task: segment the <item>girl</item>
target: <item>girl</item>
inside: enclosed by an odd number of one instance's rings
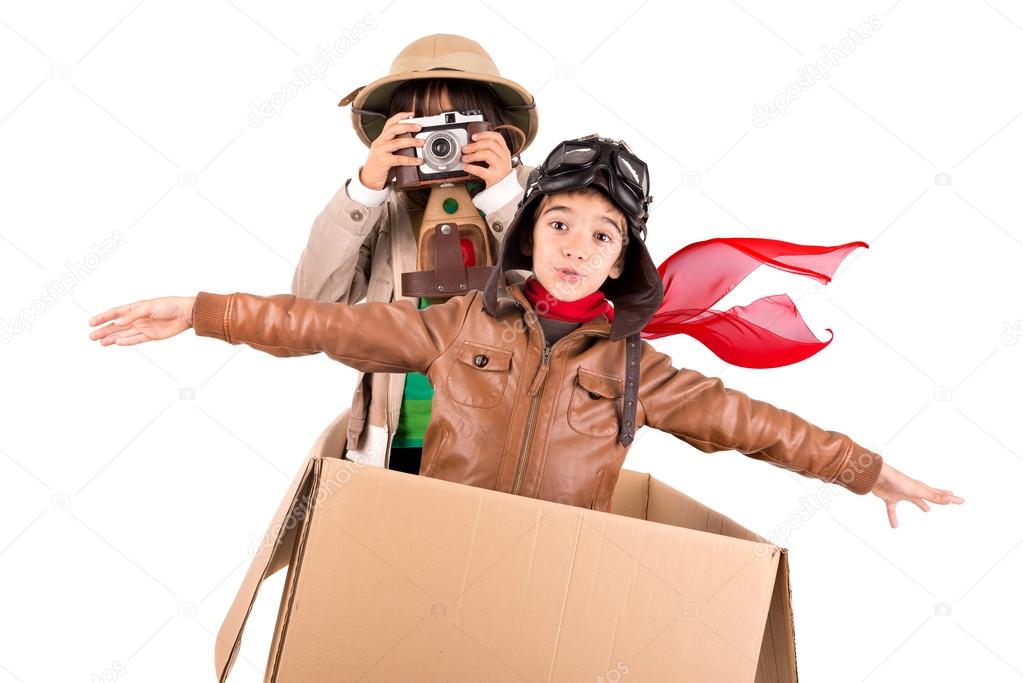
[[[672,366],[670,358],[639,338],[684,325],[721,334],[713,320],[728,319],[728,312],[704,318],[706,309],[684,315],[675,304],[701,285],[672,288],[672,259],[657,270],[645,247],[649,181],[645,165],[622,144],[594,137],[562,143],[532,176],[525,196],[508,230],[498,266],[484,288],[421,310],[408,301],[325,304],[284,294],[268,298],[241,294],[153,299],[115,308],[91,319],[92,338],[104,345],[127,345],[167,338],[194,326],[196,334],[244,344],[281,357],[321,352],[364,372],[423,372],[436,389],[420,474],[511,493],[607,511],[626,454],[638,426],[659,428],[705,452],[730,450],[864,494],[870,491],[885,501],[891,526],[897,526],[895,504],[906,499],[927,512],[927,502],[961,504],[964,499],[909,478],[842,433],[822,429],[789,412],[722,386],[721,380]],[[766,245],[740,245],[743,256],[826,277],[855,244],[836,248],[804,247],[769,241]],[[789,357],[801,339],[779,345],[776,334],[761,351]],[[526,267],[533,273],[523,284],[507,282],[504,271]],[[752,330],[765,320],[752,314],[747,320]],[[741,270],[743,261],[724,258],[720,261]],[[719,285],[727,277],[703,278]],[[791,332],[790,321],[776,331]]]
[[[352,122],[360,139],[370,147],[366,162],[352,175],[315,220],[292,283],[293,294],[326,302],[356,303],[361,300],[385,302],[403,299],[423,308],[429,301],[401,295],[397,287],[402,273],[416,270],[418,235],[427,191],[393,192],[388,184],[394,166],[419,164],[417,158],[400,155],[399,150],[421,145],[421,141],[397,135],[417,132],[419,126],[401,121],[451,111],[479,110],[497,130],[484,133],[465,147],[464,169],[478,180],[468,185],[475,206],[484,216],[496,255],[530,170],[516,159],[535,137],[538,123],[534,99],[524,87],[501,77],[492,59],[477,42],[455,35],[432,35],[414,41],[397,55],[389,75],[351,92],[339,105],[352,104]],[[430,417],[432,387],[420,373],[374,372],[359,375],[348,419],[348,445],[362,461],[414,473],[419,471],[423,431]]]

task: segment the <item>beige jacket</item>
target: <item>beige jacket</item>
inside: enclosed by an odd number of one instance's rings
[[[585,323],[547,348],[537,317],[518,284],[511,284],[493,317],[485,311],[479,290],[420,310],[410,301],[337,305],[284,295],[272,296],[199,294],[192,312],[196,334],[248,345],[277,356],[297,356],[322,352],[365,373],[423,372],[436,390],[424,444],[421,475],[578,506],[607,511],[627,450],[617,438],[624,404],[625,340],[612,341],[606,315]],[[636,427],[646,425],[669,433],[705,452],[734,450],[806,476],[839,484],[860,495],[873,489],[882,467],[882,457],[860,446],[843,433],[821,429],[794,414],[725,387],[720,379],[673,367],[670,358],[643,341],[641,349]]]
[[[357,303],[363,299],[370,302],[410,301],[415,306],[417,298],[400,296],[395,287],[402,273],[416,270],[417,244],[402,192],[392,192],[383,205],[372,207],[358,203],[348,196],[346,182],[315,220],[292,282],[292,294],[325,302]],[[359,372],[349,414],[347,439],[350,458],[383,467],[389,462],[391,444],[399,418],[405,378],[403,372]],[[504,237],[504,228],[513,220],[521,193],[499,209],[485,215],[493,240],[493,253],[497,254]],[[519,164],[514,170],[520,189],[525,187],[531,167]]]

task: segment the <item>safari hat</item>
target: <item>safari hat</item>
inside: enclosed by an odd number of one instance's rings
[[[417,79],[442,78],[476,81],[490,87],[505,110],[508,122],[522,130],[526,138],[520,151],[529,145],[537,135],[538,121],[534,98],[526,88],[501,76],[492,58],[478,43],[462,36],[450,34],[435,34],[415,40],[401,51],[392,63],[389,75],[355,89],[341,100],[338,106],[352,105],[353,126],[362,141],[368,146],[381,132],[390,110],[390,101],[396,89],[403,84]]]

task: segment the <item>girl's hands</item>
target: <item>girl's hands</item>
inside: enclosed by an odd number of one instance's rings
[[[462,163],[465,171],[484,180],[487,188],[491,187],[509,174],[512,169],[511,153],[504,138],[498,131],[485,131],[473,135],[472,141],[463,147]],[[471,163],[480,161],[488,163],[487,167]]]
[[[400,112],[387,120],[381,133],[371,144],[367,160],[359,172],[359,180],[365,187],[376,190],[383,190],[390,178],[391,169],[398,166],[419,166],[423,161],[416,156],[407,156],[396,153],[403,149],[423,146],[425,140],[413,138],[395,137],[405,133],[415,134],[421,130],[421,125],[401,122],[414,116],[414,112]],[[494,130],[475,134],[469,144],[464,146],[461,161],[466,172],[482,179],[489,188],[507,176],[512,170],[511,153],[503,136]],[[483,166],[478,162],[485,162],[487,166]]]
[[[898,502],[908,500],[927,513],[930,509],[926,501],[943,505],[951,503],[962,504],[964,499],[954,495],[951,491],[933,488],[906,475],[885,463],[883,463],[879,478],[871,492],[886,502],[889,521],[892,528],[897,528],[896,506]]]
[[[192,311],[196,297],[165,297],[140,301],[111,309],[90,319],[89,324],[94,327],[106,323],[110,323],[91,332],[89,336],[91,340],[98,340],[105,347],[113,344],[129,346],[144,342],[165,339],[176,335],[192,327]]]
[[[405,133],[417,133],[422,127],[418,124],[400,123],[400,121],[414,117],[414,112],[400,112],[387,120],[381,133],[371,144],[369,155],[366,162],[359,172],[359,180],[365,187],[376,190],[383,190],[390,177],[390,169],[399,166],[418,166],[423,162],[416,156],[407,156],[395,153],[399,150],[412,147],[422,147],[424,140],[413,138],[396,138],[396,136]]]

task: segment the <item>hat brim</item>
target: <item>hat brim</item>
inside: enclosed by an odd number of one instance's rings
[[[536,137],[538,126],[538,118],[534,99],[528,90],[513,81],[492,75],[448,69],[434,69],[386,76],[362,87],[352,102],[352,123],[361,141],[368,146],[379,136],[389,115],[391,100],[396,89],[405,83],[416,80],[442,78],[473,81],[487,84],[492,87],[502,105],[509,107],[531,106],[527,109],[512,109],[505,112],[508,122],[523,130],[526,139],[520,151],[529,146]],[[377,116],[360,114],[357,110],[364,110],[381,114]],[[342,99],[341,106],[348,103]]]

